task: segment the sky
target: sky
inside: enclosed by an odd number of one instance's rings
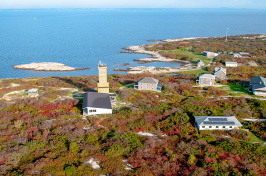
[[[41,8],[239,8],[260,9],[266,9],[266,0],[0,0],[0,9],[6,9]]]

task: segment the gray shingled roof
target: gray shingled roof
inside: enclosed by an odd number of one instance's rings
[[[84,95],[83,100],[83,104],[82,108],[91,107],[97,108],[112,109],[111,103],[110,101],[109,94],[107,93],[90,92],[89,92],[86,92]]]
[[[200,78],[204,78],[215,79],[215,76],[211,74],[202,74],[198,77]]]
[[[158,80],[154,78],[150,77],[145,77],[143,78],[137,82],[141,83],[147,83],[158,84]]]
[[[213,123],[211,125],[213,126],[218,125],[216,126],[221,125],[228,125],[226,124],[221,124],[224,123],[230,122],[235,124],[232,126],[242,126],[242,125],[237,119],[235,116],[194,116],[195,118],[195,120],[199,126],[203,125],[207,125],[203,123],[206,122],[204,123],[209,122]]]
[[[249,82],[251,86],[252,86],[254,90],[266,87],[266,78],[259,76],[254,77],[250,78],[250,82]]]
[[[215,72],[217,72],[221,70],[222,71],[226,74],[226,68],[220,67],[215,67]]]

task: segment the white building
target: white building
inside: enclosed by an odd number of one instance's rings
[[[195,118],[195,126],[199,131],[202,130],[226,130],[239,129],[242,125],[236,118],[235,116],[194,116]]]
[[[225,66],[228,67],[237,67],[237,62],[225,62]]]
[[[108,114],[112,114],[112,108],[109,95],[108,93],[89,92],[88,92],[87,91],[84,95],[83,100],[83,115],[91,115]]]
[[[218,53],[211,52],[207,51],[203,51],[203,55],[207,57],[208,58],[213,58],[219,55],[218,54]]]

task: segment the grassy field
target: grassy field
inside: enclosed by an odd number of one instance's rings
[[[194,58],[194,61],[200,60],[199,59],[203,61],[206,66],[210,61],[210,59],[205,56],[202,55],[204,54],[198,53],[193,53],[189,51],[185,50],[177,49],[175,50],[168,50],[170,51],[166,50],[163,50],[161,51],[166,53],[169,52],[175,52],[177,54],[187,55],[188,56]]]
[[[249,130],[250,136],[252,139],[251,143],[252,142],[257,142],[261,143],[265,142],[261,139],[257,137],[251,132]]]
[[[133,85],[125,86],[128,88],[134,88],[134,83]]]
[[[190,73],[195,74],[199,74],[210,73],[208,71],[201,69],[197,69],[193,70],[185,71],[180,72],[180,73],[184,72],[182,73]]]
[[[206,66],[210,61],[210,59],[205,56],[202,55],[204,54],[198,53],[193,53],[185,50],[177,49],[179,50],[175,50],[177,54],[182,54],[187,55],[194,58],[195,62],[196,61],[199,59],[203,61]]]
[[[247,89],[247,87],[241,85],[237,85],[232,83],[230,83],[226,85],[221,87],[220,88],[227,91],[232,94],[236,94],[236,96],[241,96],[242,94],[251,95],[252,95]]]

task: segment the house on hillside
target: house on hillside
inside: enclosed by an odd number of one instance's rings
[[[226,130],[239,129],[242,125],[237,119],[235,116],[194,116],[195,120],[195,124],[194,124],[196,128],[200,131],[201,130]]]
[[[266,78],[259,76],[254,77],[250,78],[249,83],[250,88],[252,91],[254,95],[262,96],[266,96]]]
[[[211,74],[202,74],[197,78],[196,83],[200,86],[213,86],[215,82],[215,76]]]
[[[226,68],[219,67],[215,67],[214,73],[212,74],[214,74],[216,79],[221,80],[225,80],[226,78]]]
[[[83,101],[83,105],[82,107],[83,111],[83,115],[91,115],[108,114],[112,114],[112,108],[111,104],[110,97],[109,93],[88,92],[87,92],[84,94]]]
[[[225,66],[228,67],[237,67],[237,62],[225,62]]]
[[[206,56],[208,58],[213,58],[219,55],[218,54],[218,53],[211,52],[207,51],[203,51],[203,56]]]
[[[134,88],[134,89],[141,90],[146,90],[161,91],[162,86],[162,82],[160,82],[156,79],[151,77],[146,77],[139,80],[139,81],[135,83]]]

